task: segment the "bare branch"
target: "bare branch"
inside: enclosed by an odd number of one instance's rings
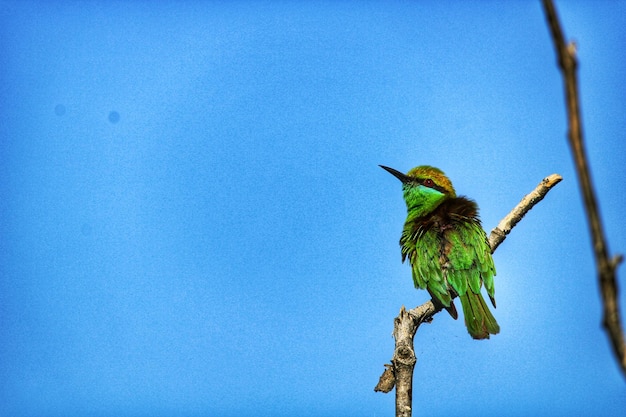
[[[604,235],[602,223],[597,204],[583,140],[582,123],[580,113],[578,93],[576,48],[573,43],[566,44],[554,5],[551,0],[542,0],[558,59],[558,63],[563,76],[564,82],[568,124],[568,139],[573,155],[574,161],[587,215],[596,263],[598,278],[603,304],[603,324],[607,332],[612,345],[613,351],[623,374],[626,378],[626,347],[623,327],[622,327],[618,297],[618,286],[616,274],[616,269],[621,260],[621,255],[609,260],[608,247]]]
[[[425,303],[411,310],[406,310],[402,307],[399,315],[395,318],[393,335],[395,339],[395,349],[391,364],[385,364],[385,370],[381,376],[374,390],[386,393],[391,391],[396,385],[396,417],[410,417],[412,412],[412,382],[414,367],[417,359],[414,352],[413,339],[416,332],[421,323],[432,321],[434,315],[440,311],[442,307],[436,307],[431,299]],[[557,174],[552,174],[544,179],[532,192],[525,196],[517,206],[506,216],[502,220],[492,232],[489,238],[489,243],[493,253],[512,229],[532,207],[541,201],[552,188],[561,181],[562,177]]]
[[[552,174],[544,179],[532,192],[525,196],[515,208],[506,216],[501,220],[497,227],[492,230],[489,236],[489,244],[493,253],[510,232],[513,227],[519,222],[532,207],[544,198],[548,191],[562,180],[561,176],[557,174]]]

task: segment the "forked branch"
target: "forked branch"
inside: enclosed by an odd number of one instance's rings
[[[420,306],[408,311],[402,306],[399,316],[395,318],[393,335],[395,340],[395,348],[391,363],[385,365],[385,369],[374,391],[388,393],[396,386],[396,416],[408,417],[412,416],[412,380],[416,357],[414,351],[413,338],[420,324],[424,322],[430,322],[435,314],[441,310],[430,300]],[[535,205],[540,202],[549,191],[563,179],[559,174],[552,174],[542,180],[540,184],[530,193],[524,197],[521,201],[492,231],[488,238],[492,253],[506,237],[511,230],[524,216]]]

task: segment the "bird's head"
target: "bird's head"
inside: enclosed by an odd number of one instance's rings
[[[417,217],[423,216],[431,212],[444,201],[449,198],[455,198],[456,194],[451,182],[440,169],[430,166],[419,166],[411,169],[406,175],[394,169],[381,165],[381,167],[399,179],[402,183],[403,194],[409,213],[413,214]]]

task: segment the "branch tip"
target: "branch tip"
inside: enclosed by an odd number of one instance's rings
[[[560,175],[555,173],[550,175],[543,179],[542,183],[543,181],[544,186],[549,187],[551,188],[557,184],[562,181],[563,177]]]
[[[395,385],[395,381],[394,368],[392,364],[385,364],[385,369],[383,373],[380,377],[378,383],[374,389],[375,392],[379,392],[388,393],[393,389]]]
[[[612,269],[615,270],[617,269],[619,265],[623,262],[624,258],[625,257],[621,254],[618,254],[614,255],[610,262],[611,266]]]

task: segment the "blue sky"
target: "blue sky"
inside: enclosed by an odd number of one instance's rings
[[[495,253],[497,316],[502,331],[488,341],[473,341],[462,323],[442,314],[416,334],[415,415],[516,416],[620,415],[626,407],[626,391],[601,326],[601,310],[590,243],[566,138],[562,83],[540,2],[295,2],[1,1],[0,6],[1,83],[0,112],[0,416],[392,416],[394,397],[372,391],[393,351],[392,325],[401,306],[413,307],[427,301],[427,293],[414,290],[408,266],[401,264],[398,241],[405,213],[398,181],[377,166],[383,164],[404,171],[421,164],[437,165],[449,175],[458,192],[477,200],[487,232],[546,175],[559,172],[565,179],[518,226]],[[590,159],[611,252],[626,252],[621,181],[625,173],[626,67],[621,52],[625,34],[626,2],[557,2],[566,34],[578,42],[583,120]]]

